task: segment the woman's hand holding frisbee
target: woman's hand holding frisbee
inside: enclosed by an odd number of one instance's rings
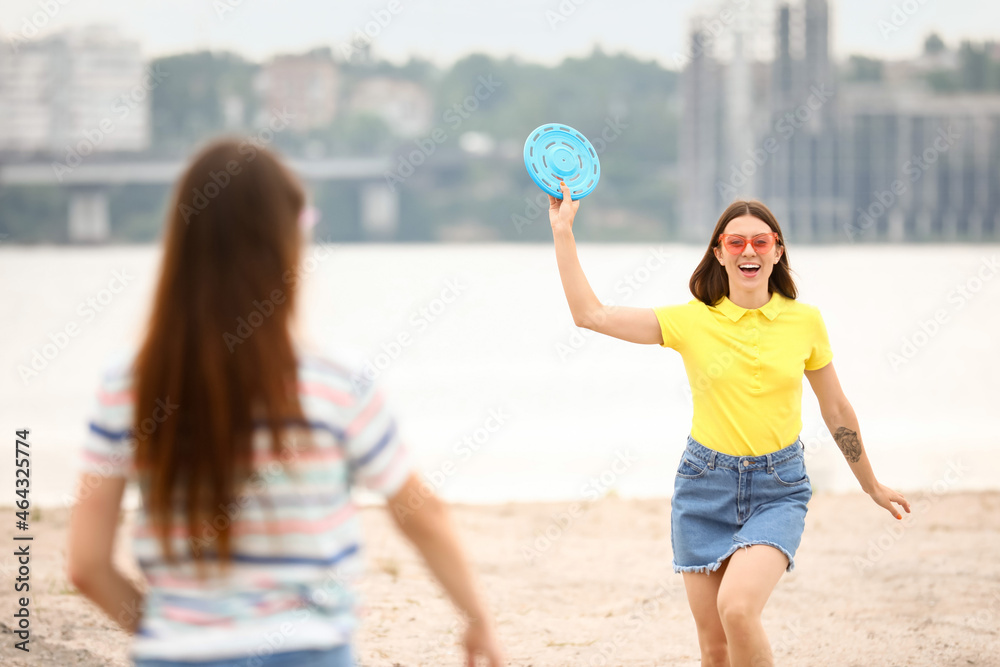
[[[549,214],[550,221],[552,228],[554,234],[559,232],[568,231],[572,231],[573,221],[580,204],[580,200],[572,200],[569,187],[564,182],[560,182],[560,188],[563,195],[562,199],[557,199],[550,194],[549,199],[550,203]]]

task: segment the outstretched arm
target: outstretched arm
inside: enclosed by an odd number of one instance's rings
[[[126,483],[125,478],[84,473],[80,478],[78,497],[71,514],[68,533],[67,568],[68,578],[74,586],[127,632],[132,634],[136,632],[143,612],[144,596],[135,583],[121,573],[113,563],[112,554],[119,517],[120,505]]]
[[[909,503],[902,494],[878,482],[866,453],[861,439],[859,425],[855,412],[843,392],[833,366],[832,362],[821,368],[804,372],[819,402],[823,418],[835,441],[842,452],[864,491],[869,494],[876,503],[886,509],[897,519],[902,519],[892,504],[894,502],[904,508],[907,513],[911,512]]]
[[[562,183],[563,200],[549,196],[550,204],[549,215],[553,233],[558,267],[566,296],[575,324],[593,331],[631,342],[643,344],[662,344],[663,340],[659,323],[652,308],[608,306],[600,302],[590,285],[584,273],[578,257],[572,225],[580,200],[572,201],[568,185]]]
[[[476,654],[485,656],[490,667],[501,667],[507,660],[496,636],[493,618],[481,596],[454,529],[446,506],[421,479],[416,473],[412,473],[396,494],[387,500],[387,508],[401,533],[416,547],[433,575],[442,585],[452,602],[465,614],[468,624],[464,638],[469,666],[473,665]]]

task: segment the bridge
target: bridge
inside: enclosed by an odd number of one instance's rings
[[[103,156],[83,161],[75,167],[40,160],[0,163],[0,188],[15,185],[51,186],[67,189],[69,196],[67,222],[70,240],[74,242],[103,242],[109,237],[111,228],[107,192],[111,186],[130,184],[149,184],[172,185],[178,180],[188,164],[188,160],[111,160]],[[290,168],[306,182],[349,181],[357,184],[362,231],[370,238],[391,238],[398,227],[399,213],[398,193],[386,187],[383,176],[393,168],[389,157],[286,160]]]

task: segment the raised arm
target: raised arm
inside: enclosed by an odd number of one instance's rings
[[[663,340],[659,323],[652,308],[644,308],[603,305],[593,291],[579,262],[572,225],[581,200],[571,201],[570,189],[565,183],[561,183],[562,200],[549,196],[550,204],[549,215],[553,233],[558,267],[566,296],[575,325],[630,342],[642,344],[662,344]]]

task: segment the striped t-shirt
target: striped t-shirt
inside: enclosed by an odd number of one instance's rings
[[[131,648],[132,659],[151,658],[193,661],[261,656],[288,651],[333,647],[351,641],[359,602],[350,582],[362,571],[360,515],[349,491],[357,485],[389,497],[400,488],[413,468],[412,458],[400,438],[391,411],[379,386],[364,380],[359,365],[338,354],[319,354],[297,345],[299,397],[314,449],[298,449],[284,468],[271,452],[269,431],[260,425],[254,435],[254,473],[229,508],[220,508],[213,521],[231,523],[231,575],[221,579],[215,561],[207,561],[209,579],[200,583],[189,550],[188,534],[180,503],[176,505],[172,538],[178,563],[167,564],[144,509],[138,509],[132,540],[133,551],[149,584],[140,623]],[[125,478],[137,484],[132,450],[142,430],[134,431],[130,356],[108,367],[101,382],[83,450],[82,471]],[[156,419],[182,408],[165,396]]]

